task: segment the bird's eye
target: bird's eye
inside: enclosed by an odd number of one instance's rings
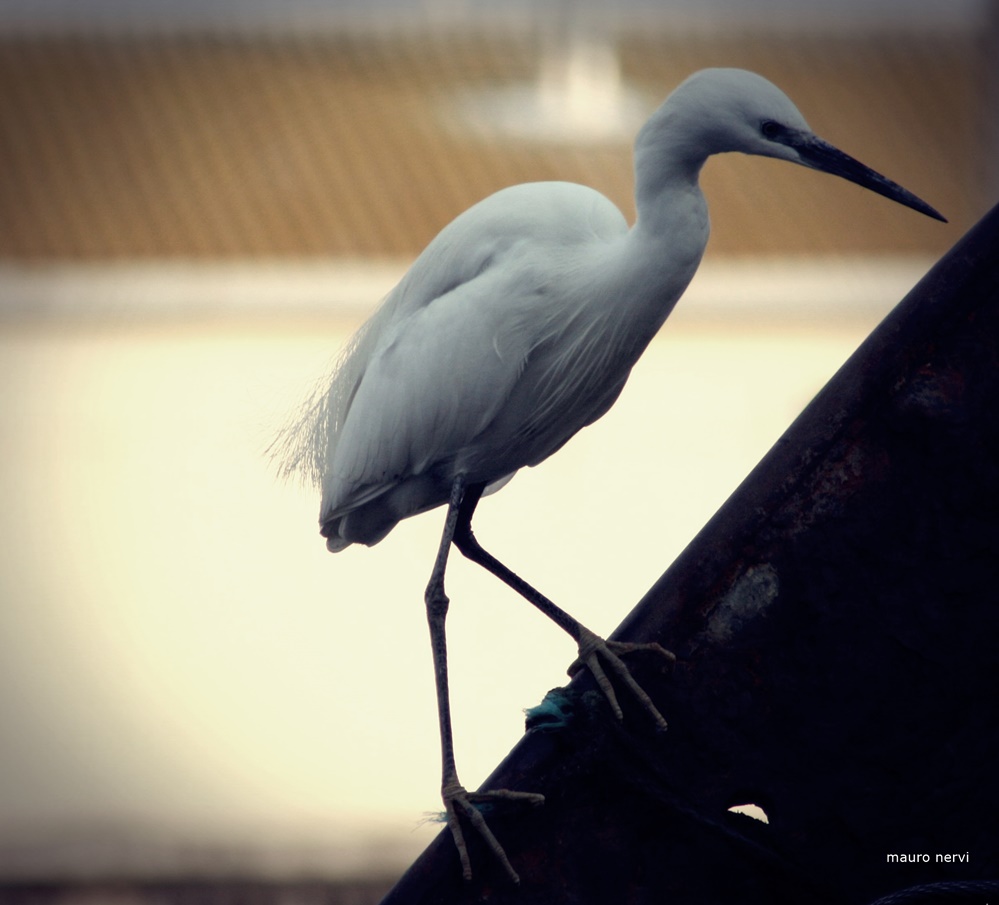
[[[767,120],[762,122],[760,129],[763,136],[769,140],[776,140],[784,131],[784,127],[774,121]]]

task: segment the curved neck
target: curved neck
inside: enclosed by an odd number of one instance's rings
[[[699,140],[698,130],[682,121],[683,117],[663,106],[649,120],[638,133],[634,147],[635,193],[637,205],[641,207],[643,200],[655,197],[666,187],[696,186],[700,172],[708,156],[703,141]]]
[[[708,155],[704,152],[704,143],[697,139],[696,132],[677,120],[681,118],[661,107],[637,135],[634,152],[636,228],[647,234],[659,236],[672,243],[700,245],[702,251],[708,232],[707,208],[699,184],[699,175]]]
[[[707,205],[697,180],[707,155],[694,149],[697,143],[684,139],[691,131],[680,128],[668,111],[661,110],[640,132],[635,144],[635,192],[637,219],[632,228],[604,248],[604,253],[589,254],[580,270],[588,286],[599,285],[605,290],[586,294],[595,301],[589,314],[607,323],[607,335],[617,357],[631,365],[665,321],[697,270],[708,240],[709,228]]]

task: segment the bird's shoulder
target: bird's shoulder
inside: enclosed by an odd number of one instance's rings
[[[591,187],[564,181],[546,181],[520,184],[501,189],[459,215],[444,231],[469,234],[481,229],[493,235],[515,234],[553,243],[574,242],[587,235],[611,235],[626,227],[623,215],[607,197]]]
[[[544,262],[561,253],[579,254],[589,242],[607,241],[627,230],[627,223],[622,213],[608,198],[592,188],[568,182],[537,182],[511,186],[490,195],[451,221],[424,250],[394,292],[394,303],[399,309],[410,310],[429,304],[465,283],[501,269],[509,277],[517,270],[529,268],[532,261]]]

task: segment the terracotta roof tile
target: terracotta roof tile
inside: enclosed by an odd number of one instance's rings
[[[604,145],[544,144],[486,137],[448,127],[446,112],[458,89],[530,81],[538,66],[536,42],[524,37],[223,37],[2,37],[0,51],[0,256],[9,259],[102,259],[127,257],[412,256],[453,216],[491,191],[522,180],[565,179],[591,184],[632,213],[630,141]],[[743,65],[773,79],[791,94],[819,133],[911,189],[965,227],[984,211],[985,151],[976,125],[984,56],[973,36],[784,39],[744,36],[685,38],[637,34],[620,40],[622,70],[633,85],[659,99],[689,72],[707,65]],[[781,165],[729,155],[710,162],[704,174],[715,224],[711,251],[730,254],[872,251],[939,253],[956,237],[917,217],[901,217],[887,204],[834,180]],[[784,214],[795,207],[822,215]]]

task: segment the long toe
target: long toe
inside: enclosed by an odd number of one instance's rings
[[[675,654],[661,645],[657,642],[625,642],[609,640],[604,641],[610,651],[619,656],[635,653],[649,653],[660,657],[667,662],[670,671],[675,666],[676,660]]]
[[[583,668],[589,669],[618,719],[623,719],[623,714],[608,674],[613,674],[630,692],[652,719],[660,730],[667,730],[667,722],[645,691],[634,678],[620,656],[637,652],[649,652],[664,657],[672,667],[676,656],[655,642],[642,643],[606,641],[584,627],[579,634],[579,656],[568,669],[569,676],[573,676]]]
[[[544,803],[544,796],[540,794],[503,789],[469,793],[456,780],[447,784],[441,791],[446,810],[448,824],[461,860],[463,876],[466,881],[472,880],[472,866],[461,822],[462,816],[480,836],[513,883],[519,885],[520,879],[509,860],[502,846],[490,829],[478,805],[501,801],[537,806]]]

